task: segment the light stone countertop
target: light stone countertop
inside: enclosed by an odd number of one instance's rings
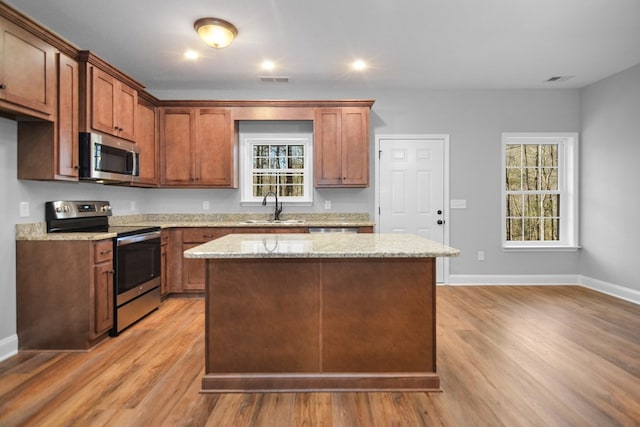
[[[458,256],[461,251],[412,234],[375,233],[327,233],[325,234],[231,234],[187,250],[183,253],[185,258],[212,258],[217,259],[240,258],[399,258],[416,258],[449,257]]]
[[[110,225],[119,226],[158,226],[162,228],[213,227],[255,228],[284,227],[372,227],[376,224],[369,220],[368,214],[356,213],[293,213],[281,216],[283,221],[277,222],[270,221],[274,214],[258,214],[232,213],[230,214],[146,214],[115,216],[109,218]],[[46,223],[16,224],[16,240],[98,240],[114,238],[117,234],[108,232],[58,233],[46,233]]]

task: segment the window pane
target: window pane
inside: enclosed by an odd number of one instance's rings
[[[531,144],[523,144],[524,152],[524,162],[523,166],[534,167],[539,166],[539,146]]]
[[[558,144],[545,144],[540,146],[541,154],[541,165],[544,167],[558,167]]]
[[[523,230],[524,240],[540,240],[540,218],[524,218],[524,228]]]
[[[522,173],[520,168],[507,168],[506,173],[506,189],[512,191],[516,190],[521,190],[522,176],[521,178]]]
[[[541,195],[525,195],[525,208],[524,212],[526,217],[537,217],[541,215],[541,207],[540,203],[541,199]]]
[[[522,231],[522,219],[518,219],[508,218],[506,223],[507,231],[507,240],[512,241],[519,241],[523,240]]]
[[[544,218],[544,241],[555,241],[559,240],[559,219],[553,218],[555,219]]]
[[[506,210],[507,208],[506,217],[523,217],[523,195],[515,195],[511,194],[507,195],[507,199]]]
[[[519,167],[522,165],[521,156],[522,145],[506,145],[506,167]]]
[[[301,157],[292,157],[290,158],[289,159],[289,163],[288,168],[291,169],[303,169],[304,167],[304,159]]]
[[[541,190],[548,190],[552,191],[554,190],[558,190],[558,168],[541,168]]]
[[[559,217],[559,203],[560,195],[543,195],[543,217]]]
[[[304,156],[304,146],[302,145],[291,145],[287,148],[289,149],[288,155],[291,157],[300,157]]]
[[[535,168],[523,168],[523,182],[524,190],[539,190],[539,169]]]

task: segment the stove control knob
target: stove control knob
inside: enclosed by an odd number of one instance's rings
[[[107,212],[111,211],[111,206],[109,205],[105,205],[101,207],[101,211],[103,212]]]

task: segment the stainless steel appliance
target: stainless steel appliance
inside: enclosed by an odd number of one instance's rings
[[[159,307],[160,303],[161,259],[161,232],[159,227],[122,226],[109,226],[108,218],[111,214],[111,207],[108,201],[52,201],[45,203],[45,215],[47,232],[112,232],[117,234],[114,240],[114,326],[110,334],[115,337],[123,330]]]
[[[139,182],[139,148],[133,143],[110,136],[93,133],[81,132],[79,143],[79,179],[106,182]]]

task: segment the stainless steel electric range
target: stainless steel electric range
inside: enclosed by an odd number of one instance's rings
[[[111,232],[116,234],[113,240],[114,262],[114,326],[109,335],[116,336],[123,330],[159,307],[160,303],[161,261],[161,234],[160,227],[122,226],[109,226],[109,217],[113,214],[108,201],[53,201],[45,203],[45,216],[48,233],[69,232]]]

